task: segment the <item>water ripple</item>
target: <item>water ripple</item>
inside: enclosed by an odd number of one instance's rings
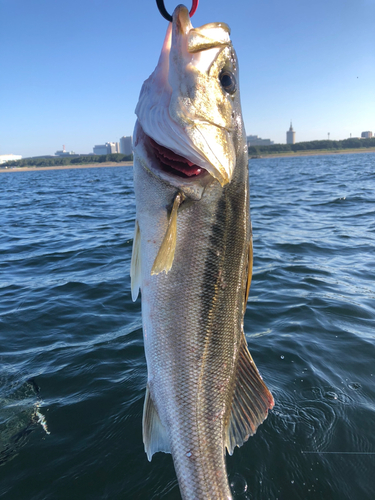
[[[176,500],[180,498],[171,456],[157,453],[150,464],[143,450],[141,425],[146,376],[139,303],[131,300],[129,274],[135,212],[131,168],[120,167],[2,174],[0,218],[0,446],[15,443],[7,429],[32,430],[11,453],[0,469],[0,497],[24,500],[62,499],[80,497],[92,500],[149,499]],[[245,330],[252,355],[275,398],[275,408],[255,435],[228,459],[228,472],[235,500],[268,498],[354,500],[372,497],[375,486],[373,474],[375,455],[375,368],[375,263],[374,154],[250,160],[252,218],[254,235],[254,275],[245,317]],[[50,434],[32,420],[36,404],[45,418]],[[38,394],[27,394],[30,378],[38,385]],[[11,398],[18,405],[9,406]]]

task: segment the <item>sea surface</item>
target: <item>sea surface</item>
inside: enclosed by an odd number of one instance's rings
[[[181,499],[170,454],[157,453],[150,464],[143,450],[141,423],[147,373],[143,349],[140,301],[131,301],[129,273],[135,212],[131,167],[0,173],[0,499],[9,500]],[[375,153],[250,160],[251,204],[254,238],[254,273],[245,319],[245,329],[250,351],[275,399],[275,407],[256,435],[226,460],[235,500],[294,499],[361,500],[375,498]]]

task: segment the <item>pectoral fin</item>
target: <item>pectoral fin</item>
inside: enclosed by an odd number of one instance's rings
[[[248,300],[249,293],[252,279],[253,263],[253,240],[251,235],[250,239],[248,251],[248,266],[247,279],[245,297],[244,306],[244,310],[246,309],[246,305]]]
[[[141,285],[141,237],[139,225],[136,219],[134,233],[132,253],[130,273],[131,283],[131,288],[132,300],[134,301],[137,299]]]
[[[149,392],[149,389],[147,385],[143,413],[143,440],[146,453],[149,461],[151,461],[153,454],[159,451],[167,453],[171,453],[169,441],[165,428],[161,422],[158,414]]]
[[[232,455],[235,447],[240,446],[252,435],[256,432],[258,426],[266,419],[269,409],[273,409],[274,403],[272,395],[266,386],[261,377],[247,347],[246,339],[243,333],[242,337],[238,364],[237,373],[237,379],[231,413],[228,425],[226,439],[226,447],[230,455]]]
[[[174,200],[172,210],[169,219],[167,230],[151,270],[151,275],[156,275],[163,271],[167,273],[171,268],[173,263],[176,245],[177,235],[177,212],[179,207],[183,200],[182,194],[178,193]]]

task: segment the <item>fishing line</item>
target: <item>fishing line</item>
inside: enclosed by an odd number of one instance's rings
[[[167,21],[172,22],[172,17],[168,12],[165,7],[164,2],[164,0],[156,0],[157,6],[161,14]],[[198,6],[199,0],[192,0],[192,6],[190,11],[188,16],[192,17],[196,11]]]

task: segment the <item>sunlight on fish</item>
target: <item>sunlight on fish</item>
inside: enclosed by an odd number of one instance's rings
[[[183,500],[232,499],[226,468],[226,451],[230,455],[254,434],[273,406],[273,398],[262,379],[249,352],[243,328],[243,319],[251,282],[253,257],[251,225],[249,211],[249,182],[246,138],[240,105],[238,63],[230,38],[230,28],[224,23],[212,23],[193,29],[187,8],[181,5],[174,10],[173,21],[169,25],[157,67],[143,85],[136,110],[137,118],[134,133],[134,185],[136,200],[136,221],[131,268],[132,299],[136,299],[141,289],[143,331],[148,377],[143,414],[143,440],[148,459],[160,451],[172,454],[181,494]]]

